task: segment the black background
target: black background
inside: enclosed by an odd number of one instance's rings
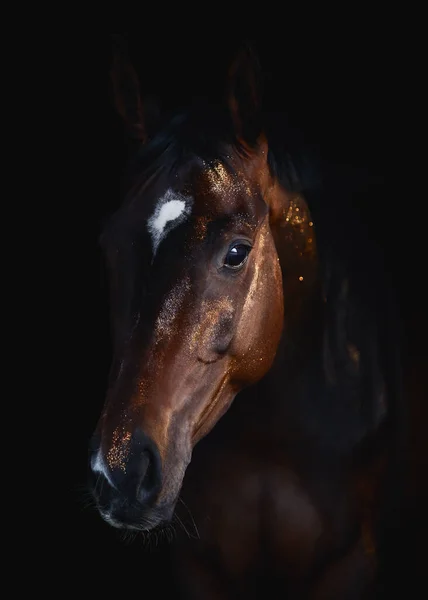
[[[409,464],[415,488],[404,516],[397,525],[397,535],[401,536],[391,563],[391,581],[405,578],[415,584],[425,547],[418,548],[425,513],[423,504],[426,419],[428,415],[423,399],[424,378],[419,375],[426,363],[425,337],[426,325],[423,277],[424,199],[410,190],[407,144],[402,135],[408,125],[409,105],[405,101],[409,77],[402,48],[383,19],[351,9],[347,15],[321,15],[308,24],[306,16],[290,17],[274,28],[277,17],[273,14],[262,24],[254,14],[251,26],[229,23],[229,16],[215,14],[220,23],[212,23],[210,12],[199,15],[197,28],[187,20],[166,26],[144,17],[135,32],[127,33],[131,56],[141,77],[143,92],[159,94],[165,107],[184,105],[194,94],[217,94],[227,65],[242,40],[250,40],[258,51],[264,75],[265,107],[286,111],[308,141],[318,146],[324,159],[358,168],[376,182],[376,193],[362,200],[360,210],[367,215],[368,231],[386,251],[399,302],[402,345],[407,366],[419,398],[411,407],[413,444]],[[103,259],[97,243],[104,219],[119,205],[121,177],[126,161],[126,144],[121,123],[114,110],[109,89],[111,54],[110,34],[66,35],[56,57],[54,47],[50,47],[50,92],[46,99],[53,122],[52,160],[59,165],[55,175],[49,171],[54,191],[51,208],[58,227],[52,278],[56,293],[48,302],[59,338],[51,350],[58,362],[54,375],[55,396],[48,412],[54,410],[62,426],[49,425],[59,479],[49,477],[43,488],[48,507],[43,526],[53,566],[39,570],[41,587],[49,581],[57,592],[112,593],[149,593],[146,587],[160,554],[146,554],[140,540],[128,545],[89,508],[85,508],[87,444],[102,407],[110,356],[107,293]],[[156,574],[160,591],[168,575],[168,566]],[[36,554],[40,539],[27,542]],[[54,567],[58,576],[51,580],[47,573]]]

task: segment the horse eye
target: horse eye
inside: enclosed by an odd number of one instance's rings
[[[230,269],[238,269],[243,266],[248,256],[251,249],[250,245],[242,244],[236,244],[229,249],[224,261],[224,266]]]

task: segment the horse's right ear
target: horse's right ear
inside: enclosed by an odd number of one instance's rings
[[[257,140],[262,131],[261,122],[261,72],[258,57],[253,47],[249,44],[245,44],[240,49],[231,64],[228,75],[227,98],[229,110],[234,126],[235,132],[242,141],[253,143]]]
[[[112,35],[113,45],[113,60],[110,73],[114,103],[119,114],[124,121],[129,136],[141,143],[146,143],[148,136],[147,130],[146,113],[145,108],[142,101],[139,80],[137,74],[129,60],[127,44],[121,36]]]

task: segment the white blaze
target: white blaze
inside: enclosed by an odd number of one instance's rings
[[[175,222],[173,225],[174,227],[181,223],[187,217],[190,212],[190,198],[183,196],[178,193],[168,189],[158,202],[153,214],[148,220],[147,224],[149,232],[152,237],[153,254],[155,255],[159,245],[166,235],[165,228],[171,221]]]

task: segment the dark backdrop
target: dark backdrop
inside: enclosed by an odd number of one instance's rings
[[[416,548],[422,526],[426,451],[425,436],[427,412],[423,398],[422,369],[427,362],[424,348],[425,302],[421,281],[423,270],[421,257],[424,251],[422,201],[409,193],[398,173],[404,169],[402,159],[405,147],[399,136],[406,110],[398,97],[402,77],[394,41],[388,38],[382,25],[360,15],[360,20],[348,17],[339,26],[328,18],[309,27],[304,21],[284,24],[278,34],[265,25],[256,33],[243,27],[203,27],[196,34],[191,25],[152,32],[147,19],[138,33],[128,33],[131,55],[142,78],[143,91],[160,94],[164,106],[177,107],[195,94],[216,94],[229,59],[242,39],[250,39],[259,53],[264,74],[265,106],[286,111],[308,141],[317,146],[326,160],[356,168],[373,182],[372,194],[361,198],[360,210],[367,215],[367,229],[385,251],[399,301],[401,340],[413,385],[420,399],[411,405],[413,443],[408,470],[412,472],[415,489],[409,501],[410,509],[397,517],[397,535],[404,552],[396,551],[391,561],[391,578],[399,572],[417,574],[416,564],[425,551]],[[57,290],[53,309],[61,323],[57,390],[54,406],[67,426],[54,434],[54,447],[60,448],[61,500],[56,500],[56,482],[47,493],[54,504],[44,523],[60,584],[72,593],[143,593],[146,577],[153,573],[161,553],[145,553],[139,541],[127,545],[86,505],[82,488],[86,479],[87,442],[95,426],[103,401],[110,356],[107,293],[103,261],[97,242],[103,221],[120,203],[120,179],[126,160],[126,145],[120,121],[112,107],[108,76],[111,59],[110,34],[69,35],[58,68],[61,72],[61,87],[56,89],[55,69],[51,76],[54,90],[52,102],[55,116],[54,150],[61,165],[61,186],[55,209],[60,228],[61,266],[54,267],[54,277],[65,281]],[[168,580],[167,566],[159,581]]]

